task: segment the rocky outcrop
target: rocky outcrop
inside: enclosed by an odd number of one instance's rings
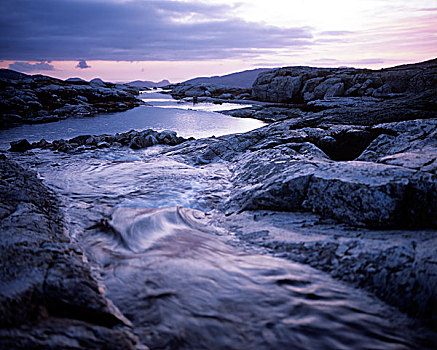
[[[376,71],[365,69],[341,68],[286,67],[259,74],[252,88],[252,96],[256,99],[263,101],[293,103],[300,103],[323,99],[329,99],[333,97],[360,97],[367,96],[381,99],[398,97],[402,94],[416,94],[437,87],[437,59],[417,64],[400,66]]]
[[[368,108],[365,104],[362,108],[363,115],[348,113],[347,108],[332,109],[314,113],[305,111],[298,116],[280,121],[247,133],[193,141],[171,149],[167,154],[199,166],[211,163],[222,162],[232,170],[232,192],[217,206],[225,215],[230,230],[243,241],[267,248],[272,254],[310,265],[378,295],[382,300],[426,321],[428,325],[437,330],[436,306],[437,302],[436,255],[437,227],[437,116],[431,119],[432,111],[425,111],[427,118],[399,121],[403,117],[410,117],[401,107],[387,119],[399,120],[383,123],[377,123],[383,106]]]
[[[250,98],[251,89],[225,86],[208,83],[182,83],[172,87],[171,94],[173,98],[178,99],[189,97],[208,97],[222,99],[226,100],[233,99],[245,99]]]
[[[0,160],[0,196],[1,200],[0,213],[0,347],[6,349],[59,349],[63,348],[76,349],[90,348],[101,349],[144,349],[130,329],[129,322],[103,295],[103,288],[92,275],[80,248],[70,241],[66,233],[63,216],[57,199],[51,191],[38,180],[35,173],[26,170],[2,156]]]
[[[79,80],[65,81],[40,75],[31,76],[8,70],[2,69],[0,73],[0,128],[6,128],[25,123],[39,123],[50,122],[74,116],[91,116],[99,113],[123,111],[140,105],[141,101],[137,98],[138,92],[137,88],[125,85],[106,83],[98,79],[94,79],[89,83]]]
[[[167,130],[159,132],[149,129],[141,131],[132,130],[128,132],[111,135],[106,134],[102,135],[81,135],[68,140],[62,139],[56,140],[49,142],[44,139],[31,144],[25,139],[11,142],[9,151],[14,152],[24,152],[28,150],[37,148],[48,149],[55,151],[67,152],[75,150],[80,151],[87,149],[91,149],[128,146],[133,149],[140,149],[160,144],[174,146],[189,140],[178,136],[176,132]]]
[[[379,124],[371,126],[328,124],[319,116],[285,120],[245,134],[225,136],[213,139],[195,141],[173,150],[172,154],[179,155],[196,164],[205,164],[218,161],[228,161],[234,175],[234,192],[223,207],[228,213],[263,209],[297,211],[310,211],[354,225],[381,228],[400,227],[404,228],[437,227],[437,119],[417,120]]]

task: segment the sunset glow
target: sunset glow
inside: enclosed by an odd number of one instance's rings
[[[356,1],[336,0],[328,2],[316,0],[228,1],[223,0],[205,1],[158,1],[42,0],[37,3],[27,0],[4,3],[1,18],[3,33],[0,42],[0,66],[34,74],[41,73],[65,79],[73,76],[89,79],[97,77],[113,81],[125,81],[138,79],[153,80],[169,79],[172,83],[198,76],[219,75],[246,69],[296,65],[329,66],[346,66],[379,68],[431,59],[437,56],[437,11],[435,1]],[[84,65],[77,65],[82,60]]]

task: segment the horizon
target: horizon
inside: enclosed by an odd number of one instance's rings
[[[136,80],[160,81],[165,79],[176,83],[198,77],[220,76],[246,70],[291,66],[342,67],[377,69],[424,61],[437,57],[437,9],[433,0],[420,0],[413,3],[404,0],[394,1],[358,0],[352,3],[345,0],[334,0],[328,4],[320,0],[300,1],[271,0],[267,5],[264,1],[235,0],[166,0],[162,1],[122,0],[41,0],[37,4],[30,0],[18,0],[4,3],[0,22],[3,30],[0,40],[0,68],[8,68],[28,74],[41,74],[62,79],[77,77],[88,81],[97,77],[106,81],[125,82]]]
[[[33,72],[21,72],[17,70],[12,69],[8,67],[4,67],[0,66],[0,69],[7,69],[17,71],[17,72],[29,75],[42,75],[47,76],[53,78],[64,80],[78,78],[82,79],[87,82],[88,82],[94,79],[101,79],[104,81],[111,83],[123,84],[138,81],[149,81],[155,83],[159,83],[163,81],[169,81],[170,84],[176,84],[198,78],[205,78],[218,77],[225,76],[238,73],[260,69],[276,69],[290,67],[299,67],[297,66],[293,66],[271,67],[262,67],[238,71],[231,72],[220,75],[201,76],[197,76],[191,77],[187,79],[175,82],[165,78],[159,80],[141,79],[135,79],[122,81],[108,80],[102,79],[101,77],[97,76],[87,79],[82,78],[78,76],[70,76],[66,78],[62,78],[58,77],[54,74],[47,73]],[[359,67],[343,66],[334,67],[324,66],[309,66],[316,68],[338,68],[359,69],[382,70],[382,69],[393,68],[399,66],[424,62],[430,61],[437,58],[437,57],[433,57],[419,62],[407,62],[395,65],[396,66],[390,66],[378,68]]]

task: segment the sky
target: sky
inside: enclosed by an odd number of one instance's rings
[[[324,67],[350,66],[377,69],[407,63],[413,63],[437,57],[437,0],[394,1],[386,0],[208,0],[0,0],[0,68],[8,68],[30,74],[43,74],[60,78],[79,77],[88,80],[99,77],[106,81],[159,80],[166,79],[177,82],[200,76],[221,75],[248,69],[301,65]]]

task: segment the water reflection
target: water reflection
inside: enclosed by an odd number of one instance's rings
[[[159,131],[167,129],[176,131],[181,136],[199,138],[213,136],[220,136],[225,134],[246,132],[265,125],[262,121],[248,118],[236,118],[218,113],[201,110],[180,109],[176,101],[164,95],[158,94],[169,102],[161,103],[158,107],[142,106],[123,112],[92,117],[71,118],[51,123],[19,126],[6,130],[0,130],[0,149],[8,149],[10,141],[26,138],[31,142],[40,140],[44,138],[48,141],[62,138],[66,139],[85,134],[97,135],[102,134],[114,134],[118,132],[125,132],[133,129],[142,130],[150,128]]]

